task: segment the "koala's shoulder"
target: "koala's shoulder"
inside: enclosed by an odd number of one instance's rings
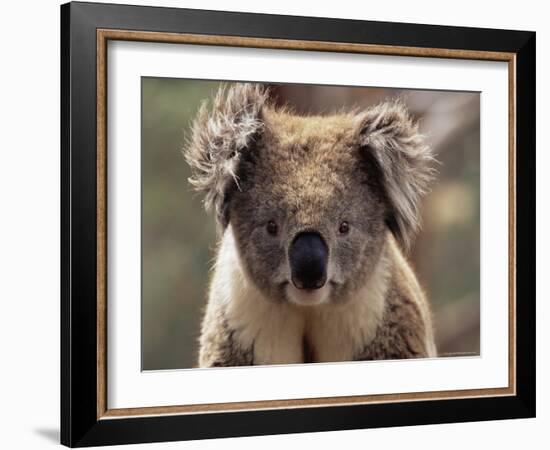
[[[367,360],[417,358],[435,356],[435,350],[431,320],[431,314],[427,300],[414,275],[408,263],[397,248],[395,247],[390,284],[386,297],[386,302],[382,320],[377,329],[375,337],[371,343],[363,350],[357,359]]]
[[[215,302],[209,302],[203,321],[200,342],[199,367],[221,367],[247,365],[252,365],[254,361],[253,347],[244,348],[234,335],[234,330],[229,327],[224,308]]]

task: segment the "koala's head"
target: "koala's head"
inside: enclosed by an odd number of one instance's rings
[[[205,205],[214,210],[221,230],[231,226],[241,262],[248,277],[269,300],[311,304],[345,302],[366,283],[380,259],[383,246],[390,231],[404,248],[408,247],[419,225],[419,202],[432,176],[432,154],[401,102],[384,103],[364,111],[324,116],[300,116],[270,105],[266,90],[259,84],[237,84],[230,88],[221,87],[210,109],[203,104],[193,125],[192,136],[186,151],[186,158],[192,169],[191,183],[205,194]]]

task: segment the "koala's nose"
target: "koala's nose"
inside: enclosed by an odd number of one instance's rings
[[[301,289],[318,289],[324,286],[327,278],[327,271],[328,249],[320,234],[315,232],[302,232],[296,236],[291,245],[289,253],[289,258],[292,281],[296,288]]]

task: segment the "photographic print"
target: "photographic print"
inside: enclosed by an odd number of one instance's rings
[[[480,92],[293,84],[270,84],[153,77],[141,77],[142,283],[142,371],[154,370],[447,357],[471,357],[480,356]]]

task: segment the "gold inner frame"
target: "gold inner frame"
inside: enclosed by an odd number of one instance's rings
[[[428,400],[438,400],[480,397],[510,396],[516,394],[516,242],[515,231],[516,209],[515,133],[516,125],[516,53],[377,45],[333,42],[286,40],[213,35],[206,35],[103,29],[97,29],[97,36],[97,237],[97,419],[111,419],[119,417],[225,412],[249,410],[297,408]],[[107,403],[107,296],[106,292],[107,274],[107,125],[107,44],[108,40],[116,40],[150,42],[298,50],[372,54],[403,56],[500,61],[508,63],[509,85],[509,168],[509,228],[508,235],[509,257],[509,314],[508,318],[509,338],[509,356],[508,387],[497,388],[419,392],[405,393],[257,401],[187,405],[161,406],[109,409]]]

